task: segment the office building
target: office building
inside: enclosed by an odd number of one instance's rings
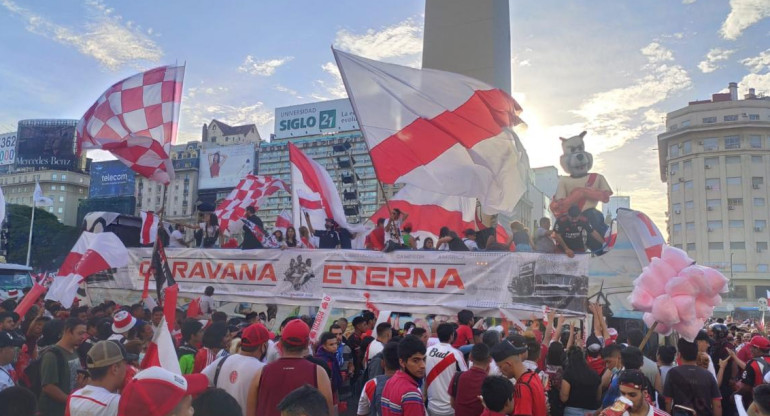
[[[71,226],[79,226],[77,221],[78,205],[80,200],[88,198],[90,179],[88,174],[76,172],[53,170],[31,172],[21,172],[6,174],[0,177],[0,183],[5,197],[6,203],[32,206],[33,195],[35,188],[35,178],[39,181],[43,195],[53,200],[53,205],[49,207],[38,207],[56,216],[61,223]]]
[[[731,82],[727,93],[713,94],[711,100],[691,101],[686,107],[667,113],[666,132],[658,135],[658,149],[661,181],[667,183],[668,193],[667,226],[670,244],[683,249],[700,264],[713,267],[732,278],[731,291],[726,297],[736,305],[746,302],[754,306],[756,298],[766,298],[770,285],[768,246],[770,239],[768,199],[768,179],[770,175],[770,99],[758,96],[752,88],[739,100],[737,84]]]

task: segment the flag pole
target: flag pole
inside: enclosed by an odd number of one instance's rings
[[[376,165],[372,160],[372,165],[375,175],[389,214],[391,214],[391,208],[382,183],[379,179],[380,175]],[[345,75],[334,48],[332,44],[331,48],[342,80],[347,93],[349,90],[349,86]],[[354,99],[351,94],[348,93],[348,98],[350,101],[357,119],[358,119],[358,115],[357,106]],[[366,135],[364,129],[361,129],[362,136],[364,136],[364,142],[371,161],[371,150],[366,139]]]
[[[35,198],[33,196],[31,218],[29,232],[28,240],[28,244],[26,260],[26,265],[28,268],[30,264],[31,252],[32,235],[35,216],[36,204]]]

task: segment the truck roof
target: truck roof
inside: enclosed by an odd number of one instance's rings
[[[24,265],[5,263],[0,263],[0,270],[14,270],[25,271],[29,272],[32,271],[32,268]]]

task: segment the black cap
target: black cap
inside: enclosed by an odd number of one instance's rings
[[[519,355],[524,353],[528,351],[525,343],[523,346],[517,346],[512,343],[506,339],[491,348],[490,355],[496,362],[500,362],[506,359],[511,356],[515,355]]]
[[[13,336],[10,332],[6,331],[0,331],[0,348],[9,347],[20,347],[23,345],[24,341],[21,339]]]

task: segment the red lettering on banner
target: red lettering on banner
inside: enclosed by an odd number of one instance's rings
[[[263,268],[258,280],[259,281],[267,279],[271,280],[276,283],[276,277],[274,269],[272,265],[272,264],[267,263]]]
[[[449,285],[455,286],[459,289],[464,289],[464,285],[458,273],[457,269],[451,268],[447,270],[447,271],[439,284],[438,288],[443,288]]]
[[[386,277],[387,268],[383,267],[368,267],[366,271],[366,286],[386,286],[385,276]]]
[[[418,279],[422,281],[422,285],[426,288],[435,288],[435,283],[436,273],[435,269],[431,269],[429,274],[430,278],[429,280],[424,270],[417,267],[414,271],[414,276],[413,287],[419,287],[420,285]]]
[[[323,283],[326,284],[342,284],[341,275],[340,271],[344,268],[338,265],[332,265],[324,264]]]
[[[208,272],[208,278],[211,279],[216,279],[216,277],[222,267],[222,264],[218,263],[216,266],[216,268],[212,270],[212,264],[213,263],[210,262],[206,263],[206,268]]]
[[[250,265],[243,263],[240,267],[240,279],[238,279],[242,281],[245,276],[248,280],[253,281],[256,279],[256,264],[252,267],[250,267]]]
[[[185,278],[185,274],[188,266],[186,262],[173,262],[172,265],[172,275],[176,277]]]
[[[394,286],[394,279],[401,283],[402,287],[410,287],[409,280],[412,271],[408,268],[402,267],[394,267],[389,269],[389,278],[388,283],[390,287]]]
[[[227,263],[221,277],[219,278],[224,279],[228,277],[232,277],[235,280],[239,280],[238,277],[235,272],[235,268],[233,264],[234,263]]]
[[[357,271],[362,271],[366,268],[364,266],[348,265],[344,268],[351,271],[351,285],[355,285],[357,281]]]
[[[140,275],[144,276],[145,275],[149,272],[150,268],[150,261],[142,261],[139,266],[139,269]]]
[[[203,266],[201,263],[197,262],[195,264],[194,262],[192,269],[190,273],[189,278],[193,278],[197,277],[201,279],[205,279]]]

